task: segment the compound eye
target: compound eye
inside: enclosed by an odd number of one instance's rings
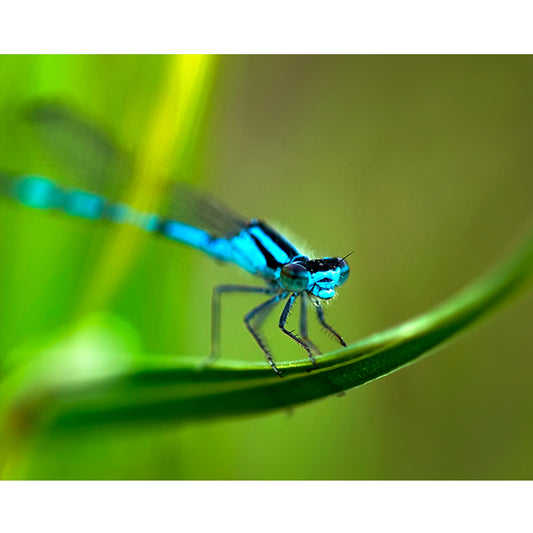
[[[350,270],[349,266],[345,260],[341,259],[338,266],[340,271],[339,280],[338,285],[340,286],[345,283],[349,276]]]
[[[282,267],[280,274],[280,281],[282,286],[289,291],[300,292],[306,289],[310,280],[310,275],[307,269],[303,266],[297,263],[291,263]]]

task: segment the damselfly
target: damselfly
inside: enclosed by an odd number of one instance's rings
[[[248,312],[243,319],[246,327],[262,350],[273,370],[281,375],[273,359],[271,351],[260,332],[261,326],[266,317],[280,301],[286,301],[279,319],[279,329],[303,348],[312,362],[316,365],[314,354],[320,353],[309,337],[307,310],[308,306],[314,308],[319,322],[341,345],[346,346],[344,340],[325,320],[322,302],[334,298],[337,289],[349,278],[349,267],[344,257],[329,257],[312,259],[304,255],[282,235],[260,219],[247,220],[235,214],[219,202],[198,190],[180,183],[172,183],[167,190],[167,208],[157,213],[143,213],[129,206],[94,192],[62,186],[47,178],[34,175],[16,177],[4,174],[1,187],[4,194],[16,199],[27,206],[40,209],[57,210],[78,217],[132,225],[141,229],[196,248],[219,260],[234,264],[265,281],[265,286],[222,285],[214,289],[212,298],[211,353],[206,364],[216,359],[219,353],[220,333],[221,296],[226,293],[258,293],[267,295],[268,299]],[[90,143],[92,151],[100,153],[99,168],[110,167],[124,171],[127,159],[119,149],[97,129],[80,117],[62,108],[50,106],[38,106],[32,114],[32,121],[45,133],[44,137],[62,151],[72,158],[72,151],[65,150],[65,140],[72,144],[73,136],[78,137],[78,146]],[[300,335],[286,328],[288,315],[297,299],[301,299]],[[97,173],[94,167],[84,171],[94,179]],[[96,166],[94,157],[90,166]]]

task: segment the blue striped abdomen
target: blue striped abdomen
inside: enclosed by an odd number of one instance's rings
[[[280,268],[296,256],[300,255],[297,249],[277,232],[261,221],[254,219],[247,223],[243,223],[241,231],[233,235],[215,236],[200,228],[175,220],[163,218],[153,214],[140,212],[125,204],[109,202],[105,197],[77,189],[66,189],[59,186],[49,179],[38,176],[28,176],[13,181],[10,185],[10,194],[23,204],[37,209],[54,209],[75,216],[93,220],[105,220],[120,224],[128,224],[150,232],[158,233],[169,239],[198,249],[219,260],[234,263],[250,273],[272,279],[278,277]]]
[[[97,219],[102,217],[106,203],[106,200],[101,196],[79,190],[64,190],[48,179],[36,176],[22,178],[14,182],[12,192],[16,199],[25,205],[36,208],[43,209],[60,209],[71,215],[92,219]]]
[[[156,215],[141,213],[124,204],[115,204],[108,201],[105,197],[92,193],[76,189],[65,189],[57,185],[49,179],[38,176],[28,176],[13,181],[11,187],[11,193],[18,201],[30,207],[41,209],[57,209],[70,215],[93,220],[104,219],[117,223],[129,224],[148,231],[153,231],[157,229],[159,220]]]
[[[177,221],[160,219],[157,215],[142,213],[122,203],[110,203],[102,196],[79,190],[70,190],[59,187],[52,181],[46,178],[38,176],[28,176],[13,181],[10,193],[24,205],[39,209],[56,209],[72,215],[94,220],[103,219],[119,224],[128,224],[152,232],[156,232],[174,241],[188,245],[201,250],[218,259],[236,263],[250,271],[257,271],[256,267],[242,260],[241,254],[232,247],[230,239],[213,237],[206,231]]]
[[[157,230],[160,234],[174,241],[191,246],[204,252],[220,260],[234,262],[233,251],[229,239],[214,237],[207,232],[203,230],[175,220],[160,220]]]
[[[264,260],[260,254],[258,255],[249,241],[250,239],[245,230],[233,237],[214,237],[204,230],[173,220],[162,220],[158,231],[164,236],[174,241],[188,245],[200,250],[217,259],[239,265],[244,269],[254,274],[260,273],[264,272],[265,264]]]

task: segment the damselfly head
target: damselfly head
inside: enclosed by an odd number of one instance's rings
[[[280,273],[280,283],[284,289],[291,291],[298,292],[307,291],[313,295],[321,299],[331,299],[336,293],[335,289],[344,284],[349,276],[349,267],[344,258],[324,258],[311,260],[302,256],[295,259],[290,263],[283,266]]]
[[[336,293],[336,288],[344,284],[349,275],[349,267],[346,261],[342,258],[323,258],[319,259],[311,260],[306,265],[310,273],[311,279],[311,283],[308,291],[319,298],[324,299],[330,299],[334,297]]]

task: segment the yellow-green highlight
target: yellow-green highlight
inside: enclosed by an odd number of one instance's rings
[[[172,174],[177,173],[186,182],[187,158],[187,150],[194,151],[194,143],[200,122],[203,120],[209,91],[211,87],[216,58],[208,55],[168,56],[165,75],[158,96],[154,101],[153,107],[148,109],[147,125],[144,136],[139,140],[130,187],[123,200],[143,213],[157,212],[165,186]],[[128,227],[122,226],[113,233],[102,250],[100,265],[87,285],[87,290],[82,307],[82,313],[94,308],[102,308],[113,294],[147,235]]]

